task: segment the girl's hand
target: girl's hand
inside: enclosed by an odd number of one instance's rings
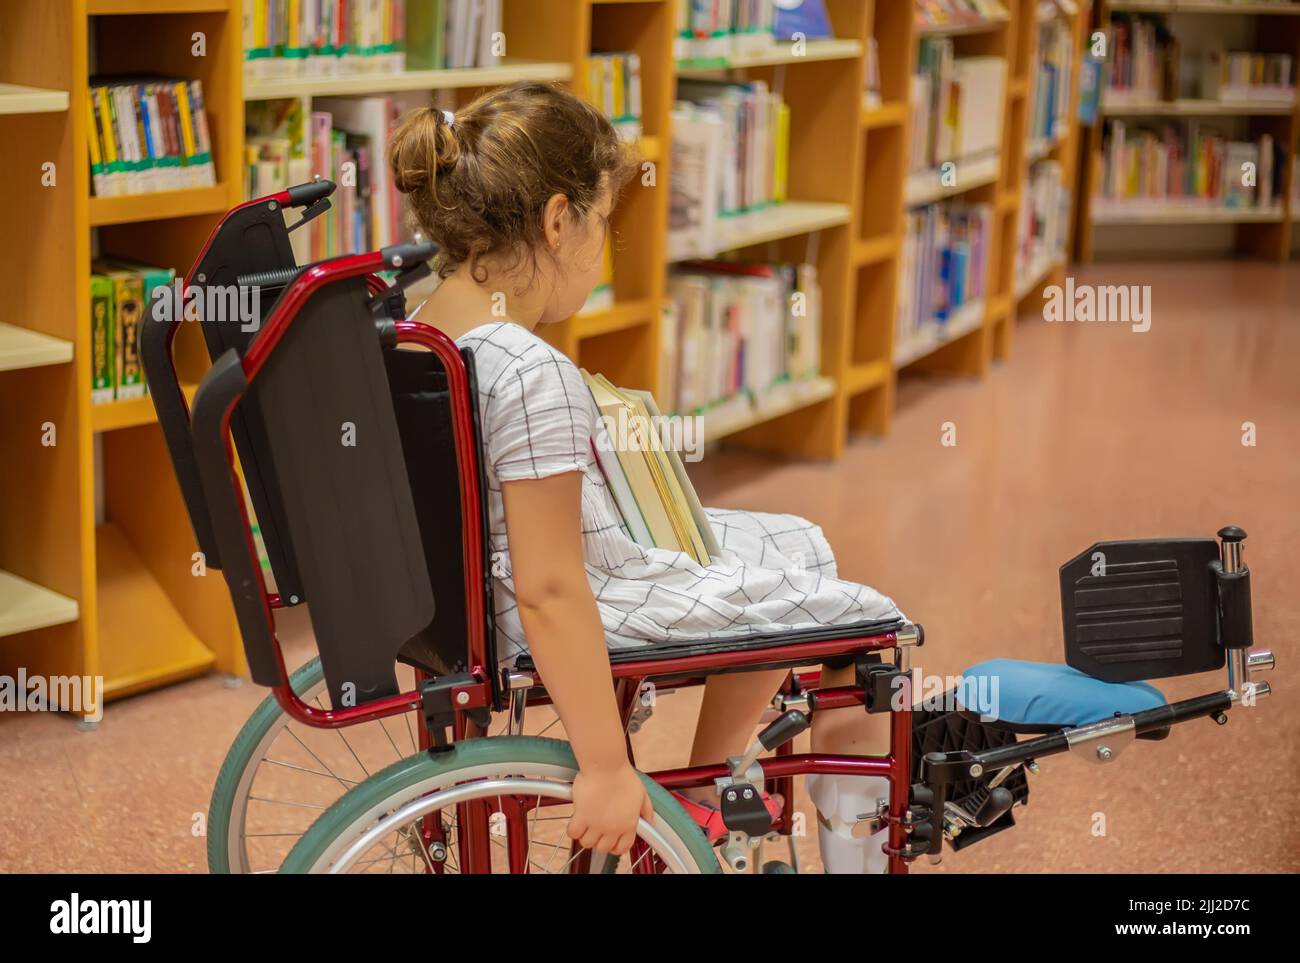
[[[573,788],[574,809],[566,833],[585,848],[618,856],[627,854],[635,838],[638,819],[653,820],[653,808],[640,777],[630,764],[608,769],[581,769],[574,781]]]

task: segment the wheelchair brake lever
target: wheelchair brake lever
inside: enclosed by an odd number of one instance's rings
[[[312,220],[327,212],[332,206],[328,197],[322,197],[311,203],[304,211],[300,219],[287,228],[288,233],[292,233]]]

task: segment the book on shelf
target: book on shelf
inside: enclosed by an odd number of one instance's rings
[[[1205,54],[1202,67],[1200,93],[1202,98],[1227,103],[1256,104],[1295,104],[1296,94],[1293,56],[1285,54],[1213,50]]]
[[[689,554],[700,564],[707,566],[720,549],[677,451],[665,444],[659,430],[664,421],[651,393],[620,389],[599,374],[592,375],[583,368],[582,375],[604,420],[605,430],[598,433],[598,441],[593,444],[597,462],[607,482],[630,537],[642,546],[665,548]]]
[[[1110,56],[1105,62],[1105,96],[1107,101],[1116,105],[1174,100],[1181,95],[1181,52],[1179,41],[1160,17],[1114,12],[1110,28]]]
[[[1066,239],[1070,215],[1070,193],[1064,184],[1062,164],[1049,158],[1033,166],[1029,171],[1017,217],[1017,242],[1015,256],[1015,278],[1024,279],[1031,270],[1064,258]]]
[[[1185,204],[1236,209],[1272,209],[1281,195],[1283,150],[1272,136],[1265,134],[1252,141],[1235,139],[1222,129],[1194,120],[1164,124],[1157,127],[1131,126],[1119,118],[1108,121],[1103,137],[1099,200],[1106,205]]]
[[[403,223],[405,204],[391,179],[386,152],[387,144],[404,111],[422,101],[418,93],[348,98],[314,98],[312,111],[306,113],[302,99],[258,101],[246,106],[245,196],[258,197],[319,176],[333,180],[337,184],[330,211],[290,236],[298,263],[385,247],[404,236]]]
[[[642,77],[640,56],[634,52],[594,52],[588,62],[588,96],[592,104],[610,119],[616,129],[628,141],[636,141],[642,133]]]
[[[128,195],[213,186],[216,182],[201,81],[151,78],[92,78],[87,105],[87,128],[91,168],[92,192],[99,197]]]
[[[901,251],[897,313],[897,342],[904,345],[916,338],[942,332],[955,313],[965,305],[983,298],[987,288],[994,214],[992,206],[987,204],[937,203],[906,212],[904,240]]]
[[[922,38],[919,49],[917,70],[910,88],[911,128],[909,150],[909,168],[913,171],[933,169],[949,161],[958,161],[998,152],[1001,140],[1002,116],[1006,75],[1006,58],[986,56],[956,57],[953,39],[945,37]]]
[[[141,327],[152,318],[159,301],[166,297],[175,278],[175,271],[120,259],[104,258],[94,262],[90,286],[91,308],[91,397],[93,405],[145,397],[147,386],[140,351]]]
[[[865,51],[865,76],[864,105],[868,108],[876,108],[882,106],[881,79],[880,75],[878,43],[874,36],[868,39]]]
[[[829,39],[834,36],[824,0],[773,0],[771,6],[775,8],[774,30],[778,39],[789,41],[799,39],[808,40]]]
[[[1074,52],[1072,30],[1068,21],[1057,18],[1041,22],[1038,29],[1037,60],[1033,76],[1033,88],[1027,136],[1032,140],[1055,141],[1068,127],[1068,121]]]
[[[1009,16],[1006,7],[997,0],[915,0],[916,22],[921,29],[934,29],[967,25],[993,20],[1005,20]]]
[[[289,77],[319,77],[354,73],[399,72],[405,69],[404,43],[406,26],[404,8],[423,10],[430,6],[425,0],[245,0],[243,5],[242,36],[246,79],[265,80]]]
[[[743,231],[753,216],[787,199],[788,185],[790,125],[789,106],[762,81],[744,84],[683,80],[679,82],[679,101],[673,113],[673,162],[668,243],[670,260],[691,256],[712,256],[732,232]]]
[[[669,273],[665,298],[673,306],[665,316],[661,348],[662,389],[668,409],[677,412],[701,412],[737,398],[746,406],[776,384],[813,378],[819,373],[822,317],[822,297],[815,266],[732,262],[687,262]]]
[[[760,53],[771,48],[776,42],[775,26],[778,6],[771,0],[672,0],[675,32],[674,55],[676,59],[689,61],[714,60]]]

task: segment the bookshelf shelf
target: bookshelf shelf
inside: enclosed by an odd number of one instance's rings
[[[853,249],[853,261],[856,267],[862,267],[882,261],[897,255],[899,248],[899,238],[893,234],[888,236],[876,237],[855,242]]]
[[[1064,266],[1065,262],[1063,258],[1055,257],[1048,255],[1040,255],[1031,262],[1025,270],[1022,276],[1017,279],[1013,295],[1013,301],[1018,302],[1022,300],[1044,283],[1047,278],[1056,270]]]
[[[1279,15],[1300,15],[1300,5],[1287,1],[1246,3],[1217,0],[1133,0],[1127,2],[1110,3],[1110,10],[1121,12],[1150,13]]]
[[[712,74],[721,71],[773,66],[792,65],[833,60],[847,60],[861,57],[863,50],[863,44],[855,39],[806,40],[800,53],[794,45],[787,42],[774,44],[771,49],[756,53],[728,57],[677,61],[677,76],[687,77]]]
[[[692,256],[683,260],[715,256],[725,252],[849,224],[852,217],[850,207],[841,203],[788,201],[764,210],[745,215],[741,224],[727,225],[719,230],[719,242],[711,253]]]
[[[904,103],[893,102],[874,106],[864,106],[862,111],[861,122],[862,127],[867,130],[904,124],[907,118],[907,109]]]
[[[86,0],[87,15],[169,14],[226,12],[230,10],[232,0]]]
[[[652,320],[654,313],[654,306],[650,299],[625,303],[617,303],[610,308],[576,316],[574,322],[576,338],[589,338],[624,330],[648,323]]]
[[[702,414],[705,441],[714,441],[730,436],[833,398],[837,391],[837,382],[832,378],[823,376],[802,381],[786,383],[774,386],[758,394],[748,406],[738,405],[734,407],[726,403]]]
[[[1097,200],[1093,206],[1093,223],[1098,225],[1223,224],[1279,223],[1283,220],[1283,210],[1280,205],[1270,209],[1236,208],[1210,205],[1170,202],[1159,204],[1137,203],[1103,203]]]
[[[0,115],[21,114],[50,113],[67,111],[70,100],[68,92],[14,84],[0,83]]]
[[[53,337],[21,327],[0,323],[0,371],[14,370],[70,362],[73,357],[73,344],[69,341]]]
[[[1048,157],[1062,145],[1064,139],[1060,136],[1049,138],[1037,138],[1028,142],[1025,152],[1026,164],[1033,164]]]
[[[901,344],[895,349],[894,364],[896,369],[901,369],[925,358],[945,346],[982,329],[985,321],[986,303],[982,298],[962,305],[945,324],[932,326],[924,335],[916,336]]]
[[[79,618],[79,606],[77,601],[0,569],[0,637],[73,622]]]
[[[977,20],[957,21],[944,24],[923,25],[918,28],[919,35],[924,37],[961,36],[980,34],[1001,30],[1010,23],[1010,17],[992,17]]]
[[[157,417],[152,398],[147,396],[141,398],[108,402],[91,406],[91,419],[92,431],[98,433],[142,426],[156,423]],[[197,384],[182,385],[182,390],[188,404],[192,401]]]
[[[888,361],[877,361],[865,363],[856,364],[849,367],[845,376],[845,394],[853,396],[882,387],[888,382],[891,374],[891,369]]]
[[[489,67],[411,71],[396,73],[362,73],[314,78],[294,77],[249,80],[244,86],[244,100],[249,101],[302,97],[380,94],[401,91],[427,91],[500,86],[525,81],[566,82],[572,79],[574,66],[570,63],[519,59],[508,60],[497,66]]]
[[[952,184],[945,185],[941,170],[929,170],[911,173],[907,177],[904,189],[904,203],[908,206],[924,205],[991,184],[998,180],[1001,168],[1001,158],[997,155],[954,161]]]
[[[117,196],[92,196],[89,200],[89,222],[92,227],[225,213],[233,204],[229,187],[223,183],[212,187]]]
[[[1294,102],[1265,103],[1259,102],[1230,102],[1194,99],[1184,99],[1169,101],[1127,102],[1104,98],[1100,110],[1107,116],[1117,117],[1132,116],[1142,117],[1161,116],[1175,116],[1194,117],[1290,115],[1296,107]]]

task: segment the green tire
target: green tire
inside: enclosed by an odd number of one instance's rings
[[[234,851],[240,844],[235,837],[243,815],[235,811],[240,804],[240,786],[249,767],[257,763],[263,741],[268,734],[283,722],[283,710],[272,694],[261,703],[239,732],[227,755],[216,780],[210,804],[207,831],[207,851],[209,871],[214,874],[242,873],[245,869],[236,863]],[[323,682],[323,671],[318,658],[313,658],[292,674],[290,681],[295,692],[303,696]]]
[[[281,873],[307,873],[317,865],[337,839],[372,809],[426,781],[463,769],[484,766],[508,766],[515,764],[550,766],[577,772],[577,765],[570,745],[563,741],[537,737],[502,736],[467,740],[448,752],[413,755],[386,768],[345,793],[317,819],[294,847],[280,869]],[[657,817],[684,844],[690,858],[700,873],[721,873],[720,864],[702,831],[669,793],[641,773]]]

